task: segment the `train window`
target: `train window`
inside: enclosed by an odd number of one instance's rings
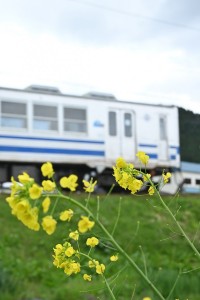
[[[87,131],[87,118],[86,109],[78,108],[78,109],[76,108],[64,107],[64,131],[67,132],[73,132],[86,133]]]
[[[57,108],[56,106],[52,106],[42,105],[35,104],[33,107],[33,128],[36,130],[58,130],[58,123],[57,112]]]
[[[196,179],[196,185],[200,185],[200,179]]]
[[[27,126],[26,106],[26,104],[24,103],[19,103],[6,101],[2,101],[1,104],[1,127],[7,127],[22,128],[26,128]]]
[[[189,178],[185,178],[184,181],[185,184],[191,184],[191,179]]]
[[[109,135],[112,136],[116,136],[117,134],[117,125],[116,112],[112,111],[110,111],[109,114]]]
[[[166,124],[167,126],[166,121],[166,117],[164,116],[160,116],[159,122],[160,130],[160,139],[162,140],[166,140],[167,138],[167,131]]]
[[[124,113],[124,131],[125,137],[132,137],[132,115],[129,113]]]

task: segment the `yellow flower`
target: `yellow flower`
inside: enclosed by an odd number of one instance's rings
[[[37,185],[38,184],[33,184],[32,187],[29,188],[29,192],[30,198],[34,200],[39,198],[41,196],[42,192],[42,188]]]
[[[149,180],[151,176],[152,175],[147,173],[143,175],[143,180],[144,182],[149,181]]]
[[[54,172],[52,164],[49,162],[44,163],[41,167],[42,175],[45,177],[51,178],[53,176]]]
[[[148,190],[149,195],[153,195],[155,192],[155,191],[154,187],[150,186]]]
[[[89,182],[85,180],[81,181],[83,182],[85,191],[89,193],[92,193],[94,190],[95,184],[96,186],[97,181],[93,182],[91,181],[93,181],[91,178],[90,182]]]
[[[91,247],[92,248],[99,244],[99,240],[95,237],[90,237],[92,238],[88,238],[86,242],[86,245]]]
[[[142,151],[138,151],[138,153],[136,155],[142,163],[146,165],[147,164],[149,160],[149,156],[145,154],[146,153]]]
[[[70,232],[69,237],[74,240],[77,241],[79,238],[79,234],[77,230],[76,231]]]
[[[11,186],[11,197],[13,195],[24,188],[22,184],[18,182],[15,181],[13,175],[11,178],[12,185]]]
[[[60,254],[63,250],[63,246],[61,244],[57,244],[54,249],[54,252],[56,256]]]
[[[62,188],[67,188],[71,190],[71,191],[75,191],[77,186],[78,186],[77,179],[78,181],[78,177],[75,175],[73,174],[68,177],[65,177],[67,176],[61,178],[60,180],[60,184]]]
[[[82,216],[81,217],[82,221],[81,219],[78,223],[78,228],[79,232],[84,233],[91,229],[94,225],[95,223],[94,221],[90,221],[88,217]]]
[[[44,180],[43,179],[42,184],[44,191],[49,191],[50,192],[54,190],[56,186],[56,185],[53,181],[49,180]]]
[[[44,230],[49,235],[53,234],[56,228],[57,221],[54,219],[53,218],[53,217],[49,215],[50,216],[45,216],[42,221],[42,226]]]
[[[96,273],[100,275],[104,273],[105,269],[105,265],[103,264],[100,264],[96,265]]]
[[[31,209],[31,207],[29,203],[26,199],[21,199],[14,207],[14,209],[15,213],[19,215],[20,213],[24,213],[29,210]]]
[[[51,201],[49,197],[47,197],[43,200],[42,205],[44,214],[45,213],[48,211],[51,203]]]
[[[76,273],[80,272],[80,264],[75,262],[76,261],[68,261],[64,266],[64,270],[65,274],[69,276],[74,273],[74,274],[78,274]]]
[[[87,274],[84,274],[83,277],[84,280],[87,281],[91,281],[92,280],[92,276]]]
[[[118,260],[118,255],[113,255],[110,257],[110,261],[114,262]]]
[[[128,165],[127,164],[123,158],[119,157],[116,161],[116,167],[119,168],[124,168]]]
[[[66,210],[60,213],[60,220],[65,221],[70,221],[73,216],[73,210],[69,209],[67,210]]]
[[[75,262],[73,262],[72,265],[72,269],[74,274],[78,274],[76,273],[80,272],[80,264]]]
[[[168,179],[171,178],[171,173],[169,172],[165,173],[167,174],[162,174],[164,182],[165,183],[166,183],[170,180]]]
[[[144,297],[143,300],[151,300],[151,298],[149,297]]]
[[[71,246],[67,248],[65,252],[65,255],[68,257],[70,257],[76,252],[72,246]]]
[[[10,196],[6,198],[6,200],[11,208],[14,208],[15,206],[18,202],[16,198],[12,196]]]
[[[35,180],[29,176],[26,172],[22,172],[24,173],[20,175],[18,175],[19,182],[23,184],[33,181]]]
[[[131,192],[133,194],[140,190],[143,184],[144,183],[140,180],[135,178],[131,178],[133,179],[129,181],[129,185],[128,188]]]
[[[98,264],[99,266],[99,261],[95,260],[90,260],[88,263],[89,268],[94,268],[95,266],[95,269]]]
[[[114,176],[116,181],[119,182],[119,181],[122,177],[121,170],[118,168],[114,166],[113,168],[114,172],[113,176]]]
[[[35,207],[28,210],[23,213],[17,214],[17,218],[26,226],[30,229],[36,231],[38,231],[40,228],[40,226],[38,222],[38,209],[39,208]]]
[[[120,186],[125,189],[127,188],[130,181],[131,178],[132,180],[132,176],[128,174],[125,172],[124,173],[123,171],[122,176],[118,183],[119,183]]]

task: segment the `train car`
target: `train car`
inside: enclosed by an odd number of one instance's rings
[[[148,166],[149,171],[154,175],[160,175],[163,169],[172,171],[180,169],[178,108],[174,106],[155,105],[123,101],[119,101],[112,95],[92,92],[82,96],[78,96],[62,94],[58,88],[33,85],[25,89],[0,88],[0,182],[8,181],[12,175],[17,176],[21,171],[26,171],[40,181],[40,167],[43,162],[49,161],[53,163],[58,177],[72,173],[77,173],[81,178],[91,176],[97,178],[99,183],[103,187],[109,186],[113,183],[112,167],[118,157],[122,157],[127,161],[132,163],[137,167],[141,167],[135,155],[139,151],[144,151],[149,155],[150,159]],[[179,183],[175,182],[176,188]]]

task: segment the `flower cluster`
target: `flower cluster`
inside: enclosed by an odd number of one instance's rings
[[[144,172],[135,169],[133,164],[129,163],[128,163],[121,157],[117,159],[116,164],[113,168],[114,172],[113,176],[114,176],[116,181],[122,188],[130,190],[133,195],[142,189],[142,187],[146,188],[147,186],[149,195],[153,195],[158,187],[161,186],[161,183],[166,184],[169,180],[171,176],[171,172],[163,173],[162,176],[161,181],[156,187],[153,183],[151,179],[151,174]],[[136,155],[141,163],[143,164],[145,168],[148,163],[149,159],[149,157],[145,152],[139,151]]]
[[[53,207],[50,214],[49,212],[51,205],[52,200],[50,195],[58,193],[58,190],[55,182],[53,178],[54,172],[53,165],[49,162],[45,162],[41,167],[41,172],[44,177],[46,177],[42,182],[41,186],[35,182],[34,178],[30,177],[26,172],[24,172],[18,176],[18,182],[12,177],[11,195],[5,199],[11,207],[11,213],[17,217],[25,226],[32,230],[39,231],[41,227],[48,235],[53,234],[56,229],[57,224],[57,220],[53,215]],[[78,185],[77,181],[78,177],[72,174],[68,177],[64,177],[60,179],[60,185],[62,188],[66,188],[71,191],[75,191]],[[87,217],[83,217],[79,224],[80,232],[85,232],[90,229],[94,226],[94,222],[90,221]],[[60,212],[59,217],[61,221],[70,221],[74,214],[71,209],[67,209],[67,210]],[[90,185],[90,182],[86,182],[84,183]],[[97,183],[93,183],[93,187]]]
[[[93,276],[96,274],[99,275],[103,275],[105,271],[106,267],[104,264],[93,258],[88,254],[86,254],[80,251],[80,248],[77,241],[77,246],[78,250],[73,247],[71,242],[68,241],[63,244],[57,244],[54,249],[53,259],[54,258],[53,264],[58,268],[63,269],[65,274],[68,276],[79,273],[82,273],[82,276],[85,281],[91,281]],[[86,245],[91,248],[95,248],[99,243],[99,239],[95,237],[91,237],[86,239]],[[78,241],[79,237],[79,233],[76,229],[76,231],[70,233],[68,238],[73,240]],[[110,261],[114,262],[118,260],[118,255],[113,255],[110,257]]]
[[[139,171],[135,169],[133,164],[127,163],[126,162],[123,158],[118,158],[116,162],[116,166],[113,167],[114,173],[113,175],[118,183],[122,188],[130,190],[132,194],[134,194],[139,191],[140,191],[145,181],[146,181],[150,178],[150,174],[143,174]],[[143,155],[141,161],[143,161],[144,160]],[[145,163],[147,160],[146,158]],[[140,175],[142,174],[143,176]]]

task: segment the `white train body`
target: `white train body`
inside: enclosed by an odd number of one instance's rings
[[[98,174],[112,168],[117,158],[121,157],[139,167],[141,166],[136,158],[137,151],[144,151],[150,156],[149,169],[168,168],[180,168],[178,107],[173,106],[153,105],[121,101],[117,100],[113,97],[72,96],[62,94],[58,91],[40,89],[33,87],[23,90],[4,88],[0,88],[0,169],[6,177],[15,171],[11,168],[24,169],[23,166],[33,166],[48,161],[58,165],[64,170],[69,166],[73,171],[81,166],[94,171]],[[8,164],[12,170],[6,171]]]

